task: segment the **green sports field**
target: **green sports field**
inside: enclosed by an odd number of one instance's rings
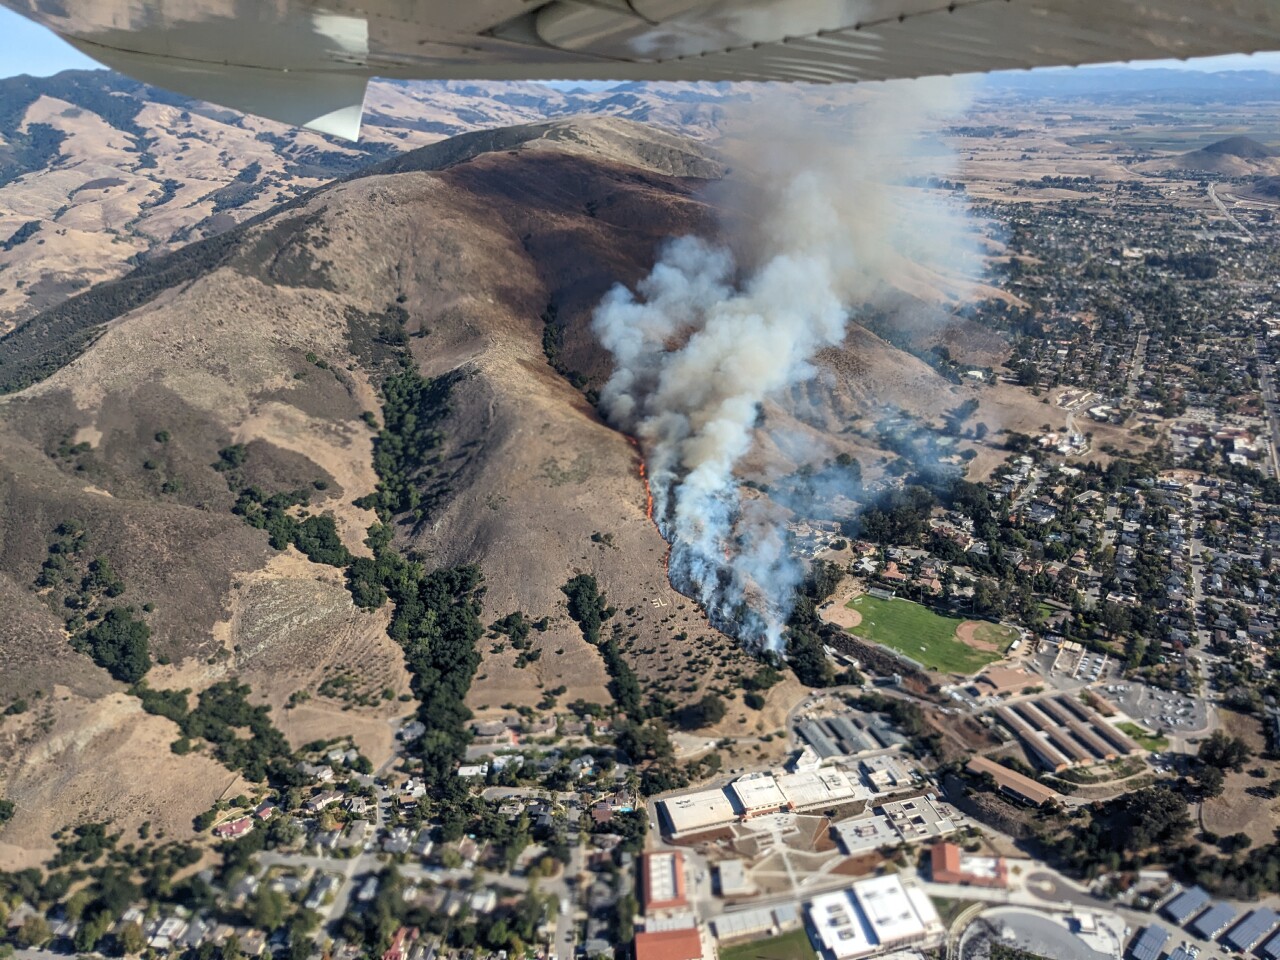
[[[973,628],[974,638],[995,646],[997,651],[982,650],[966,644],[957,637],[957,630],[966,620],[938,615],[922,605],[896,598],[889,601],[863,594],[846,605],[860,614],[862,622],[848,631],[854,635],[897,651],[933,671],[969,675],[977,673],[986,665],[999,659],[1018,635],[1017,629],[983,622]]]
[[[816,960],[816,955],[810,944],[805,930],[801,929],[780,936],[756,942],[740,944],[724,948],[719,951],[720,960]]]

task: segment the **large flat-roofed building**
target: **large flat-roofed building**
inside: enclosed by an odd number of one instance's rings
[[[635,936],[634,945],[635,960],[703,960],[704,954],[702,939],[697,927],[662,931],[646,931]]]
[[[1055,791],[984,756],[975,756],[969,762],[966,769],[972,773],[990,775],[1000,790],[1021,802],[1039,807],[1051,801],[1060,801],[1062,796]]]
[[[838,822],[832,827],[839,841],[849,855],[853,856],[886,847],[897,847],[901,841],[897,831],[887,817],[876,815]]]
[[[751,817],[787,809],[788,803],[773,776],[766,774],[753,774],[728,784],[727,790],[733,800],[736,811],[744,817]]]
[[[881,813],[888,818],[903,841],[908,843],[937,838],[955,832],[962,820],[958,813],[935,799],[932,794],[898,801],[885,802],[879,809]]]
[[[1165,904],[1161,909],[1165,916],[1180,926],[1184,924],[1208,905],[1211,899],[1208,893],[1202,887],[1194,886],[1181,892]]]
[[[1169,931],[1159,925],[1153,924],[1144,928],[1131,944],[1129,950],[1130,960],[1160,960],[1164,946],[1170,935]]]
[[[886,950],[922,943],[941,933],[943,929],[940,919],[932,903],[923,890],[914,885],[905,885],[899,876],[892,874],[860,881],[854,885],[854,895],[880,948]]]
[[[1223,903],[1216,903],[1185,927],[1193,934],[1203,940],[1213,940],[1221,933],[1235,920],[1237,913],[1235,908]]]
[[[679,835],[723,827],[737,819],[732,803],[723,789],[716,789],[687,794],[666,799],[659,803],[665,816],[666,823],[672,835]]]
[[[679,851],[646,853],[641,856],[639,868],[641,891],[641,907],[647,914],[656,911],[688,908],[683,854]]]
[[[895,874],[858,881],[851,889],[817,897],[809,904],[808,911],[815,942],[821,945],[824,960],[853,960],[907,947],[929,943],[942,935],[944,928],[932,903],[922,889],[913,884],[906,884]]]
[[[821,945],[824,960],[853,960],[868,956],[879,949],[863,914],[848,890],[816,897],[809,905],[808,913],[817,943]]]
[[[859,770],[864,780],[876,792],[884,792],[910,785],[915,780],[912,772],[904,762],[893,756],[882,755],[864,759],[859,762]]]
[[[1264,907],[1252,911],[1224,935],[1221,942],[1230,949],[1246,954],[1280,923],[1280,914],[1273,910]]]
[[[744,862],[738,859],[722,860],[716,867],[719,883],[721,896],[725,897],[744,896],[753,894],[756,890],[755,885],[748,876]]]
[[[931,850],[931,874],[934,882],[1003,889],[1008,886],[1008,869],[1006,861],[1002,858],[970,855],[955,843],[941,842],[934,845]]]
[[[839,770],[820,769],[809,772],[794,773],[777,778],[776,783],[791,809],[798,811],[818,809],[864,798],[868,795],[865,789],[851,782],[846,774]]]

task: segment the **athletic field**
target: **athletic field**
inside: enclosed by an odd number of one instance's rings
[[[1010,645],[1019,635],[1017,629],[981,621],[969,621],[939,615],[919,604],[898,598],[883,600],[867,594],[852,599],[846,606],[857,614],[857,623],[847,629],[854,635],[901,653],[932,671],[968,675],[979,673],[984,666],[1001,658]]]
[[[723,948],[719,952],[720,960],[816,960],[814,951],[810,945],[805,929],[800,929],[780,936],[756,942],[741,944]]]

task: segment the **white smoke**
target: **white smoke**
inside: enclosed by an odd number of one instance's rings
[[[962,210],[919,190],[900,186],[910,161],[920,158],[920,136],[937,122],[941,107],[952,111],[955,99],[946,85],[920,82],[882,86],[839,118],[852,137],[842,145],[829,129],[832,116],[800,116],[796,101],[751,106],[752,116],[785,117],[787,124],[752,121],[743,162],[754,170],[729,189],[733,232],[745,221],[755,225],[739,254],[690,236],[666,244],[653,271],[632,291],[618,285],[595,310],[594,328],[616,364],[600,400],[612,422],[638,438],[646,459],[657,522],[671,545],[671,582],[700,601],[716,624],[743,639],[779,650],[794,591],[805,571],[792,557],[779,510],[762,498],[743,499],[734,469],[751,449],[762,402],[817,374],[811,361],[820,350],[843,342],[851,310],[898,286],[946,276],[950,284],[973,259]],[[930,154],[925,172],[940,176],[948,156]]]

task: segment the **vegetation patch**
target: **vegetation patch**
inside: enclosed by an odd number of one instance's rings
[[[1118,728],[1140,745],[1150,752],[1161,752],[1168,748],[1169,742],[1167,737],[1152,733],[1132,722],[1127,721],[1117,724]]]
[[[383,385],[383,426],[374,442],[374,467],[379,477],[378,490],[356,502],[358,506],[375,510],[384,524],[394,517],[406,517],[416,524],[426,520],[435,501],[448,490],[435,481],[440,449],[444,439],[438,425],[449,412],[449,397],[453,380],[447,377],[434,380],[422,377],[415,369],[404,365],[399,371],[387,377]]]
[[[86,561],[90,540],[86,527],[77,520],[67,520],[55,528],[46,559],[33,585],[35,589],[43,594],[51,609],[61,614],[73,647],[89,656],[116,679],[126,683],[136,683],[144,677],[152,665],[149,645],[151,630],[135,607],[121,604],[106,605],[106,601],[120,597],[127,588],[106,557],[100,555]],[[152,609],[151,604],[143,604],[143,613]]]
[[[184,740],[201,739],[213,745],[213,755],[228,769],[240,771],[247,779],[258,782],[269,779],[276,786],[297,785],[299,776],[293,765],[293,753],[285,737],[270,721],[268,705],[253,706],[248,701],[250,687],[229,680],[217,683],[201,692],[195,709],[189,708],[188,697],[190,691],[157,691],[140,684],[133,689],[147,712],[165,717],[177,723]],[[174,751],[185,754],[189,746]]]

